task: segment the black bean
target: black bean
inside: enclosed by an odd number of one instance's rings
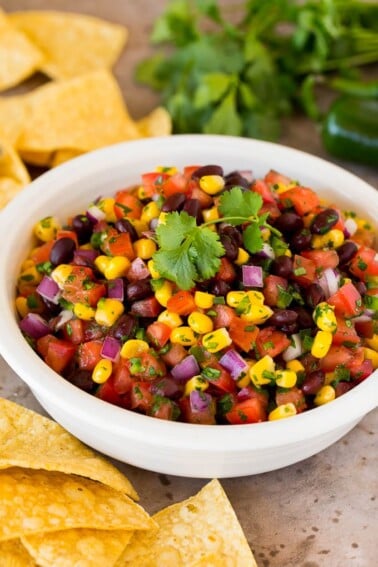
[[[76,215],[72,221],[72,227],[77,235],[79,243],[83,243],[88,242],[92,233],[93,226],[89,218],[85,215]]]
[[[339,219],[339,215],[337,211],[331,208],[327,208],[316,215],[312,221],[310,229],[313,234],[325,234],[337,223]]]
[[[280,328],[284,325],[290,325],[296,322],[298,315],[294,310],[286,309],[280,309],[275,311],[269,319],[269,324]]]
[[[218,280],[213,282],[212,282],[210,286],[210,292],[218,296],[223,296],[227,294],[231,289],[231,285],[226,282],[222,280]]]
[[[289,324],[281,325],[280,330],[283,332],[289,335],[293,334],[298,332],[299,328],[297,322]]]
[[[275,275],[287,279],[291,274],[293,270],[293,260],[289,257],[285,255],[277,256],[273,261],[271,265],[271,272]]]
[[[124,233],[129,233],[130,237],[133,242],[138,239],[138,235],[136,230],[135,228],[130,221],[125,218],[120,219],[115,222],[115,227],[119,232]]]
[[[178,192],[171,195],[167,198],[163,204],[161,209],[163,212],[167,212],[178,211],[182,209],[184,205],[186,198],[184,193],[180,193]]]
[[[220,239],[223,246],[225,250],[225,256],[231,261],[233,261],[237,259],[239,249],[238,244],[227,234],[222,234],[220,235]]]
[[[230,225],[225,225],[220,228],[219,232],[222,236],[222,234],[226,234],[235,241],[239,248],[243,245],[243,240],[242,235],[240,231],[237,227]]]
[[[315,395],[323,385],[325,380],[325,373],[321,370],[315,370],[307,375],[301,387],[302,390],[305,395]]]
[[[300,330],[301,329],[306,329],[313,328],[315,325],[314,320],[313,322],[312,315],[303,307],[299,306],[294,308],[294,309],[297,313],[298,317],[296,322]]]
[[[55,266],[62,264],[66,264],[72,261],[76,247],[76,244],[74,240],[68,237],[64,237],[57,240],[52,247],[50,253],[50,262]]]
[[[151,285],[149,279],[142,279],[144,280],[139,280],[128,284],[126,288],[126,296],[128,301],[132,302],[144,299],[151,294]]]
[[[290,211],[286,211],[281,214],[274,222],[274,227],[284,234],[291,234],[295,232],[300,231],[304,226],[303,220],[299,215],[295,213]]]
[[[362,295],[366,294],[367,288],[367,287],[364,282],[360,281],[354,283],[354,284],[360,295]]]
[[[199,179],[204,176],[211,175],[216,175],[223,176],[223,169],[221,166],[215,165],[207,165],[199,168],[192,173],[192,178],[195,179]]]
[[[136,319],[133,315],[125,314],[120,317],[110,331],[111,335],[116,338],[123,341],[133,336],[137,325]]]
[[[184,205],[182,210],[184,211],[191,216],[192,216],[197,219],[196,220],[197,224],[201,224],[203,220],[203,217],[201,209],[201,204],[199,200],[197,199],[187,199]]]
[[[321,302],[325,301],[325,295],[323,290],[321,286],[316,283],[311,283],[305,291],[305,298],[306,302],[312,309],[316,307]]]
[[[350,241],[346,241],[337,249],[337,253],[339,257],[339,264],[342,266],[346,264],[354,257],[357,252],[358,248],[356,244],[354,242]]]
[[[308,228],[303,228],[293,234],[290,240],[290,243],[293,250],[298,253],[304,250],[309,248],[311,243],[312,237],[311,233]]]
[[[249,181],[238,172],[233,172],[225,176],[225,188],[227,189],[231,189],[231,188],[236,186],[246,188],[250,188],[251,184]]]
[[[91,393],[94,392],[98,385],[92,380],[92,372],[87,370],[73,369],[66,377],[67,381],[68,381],[87,393]]]

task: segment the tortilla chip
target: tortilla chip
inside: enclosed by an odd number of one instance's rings
[[[86,74],[74,79],[49,83],[38,88],[27,96],[28,118],[25,123],[17,144],[17,150],[24,152],[48,152],[68,148],[84,152],[129,139],[135,139],[140,137],[139,130],[129,116],[119,87],[114,77],[110,72],[103,70]]]
[[[74,77],[97,69],[106,68],[110,69],[118,58],[127,40],[127,31],[125,27],[115,24],[84,14],[49,11],[23,11],[9,14],[9,19],[15,27],[26,35],[45,56],[45,61],[40,65],[40,69],[49,76],[56,79],[65,79]]]
[[[112,566],[120,556],[133,535],[133,531],[115,530],[72,529],[28,536],[22,538],[23,544],[40,567],[69,567],[76,566],[87,567]]]
[[[10,145],[15,146],[22,130],[24,124],[27,119],[27,95],[21,95],[17,96],[6,96],[0,97],[0,140],[3,140],[9,143]]]
[[[138,496],[128,479],[115,467],[106,460],[87,447],[58,424],[53,421],[11,401],[0,398],[0,469],[5,469],[9,467],[21,467],[79,475],[100,482],[124,493],[137,500]]]
[[[117,567],[135,567],[141,565],[145,567],[191,567],[210,564],[219,565],[226,567],[257,567],[253,555],[233,509],[218,480],[214,480],[209,483],[196,495],[183,502],[169,506],[153,516],[159,529],[146,532],[135,533],[131,541],[117,563]],[[221,563],[215,563],[219,558],[223,558]]]
[[[172,121],[170,115],[166,109],[162,107],[158,107],[137,122],[137,126],[139,130],[142,137],[150,137],[163,136],[171,134],[172,128]]]
[[[28,172],[17,153],[15,151],[11,146],[4,142],[0,141],[0,209],[2,208],[26,186],[30,181],[30,177]]]
[[[51,160],[50,165],[51,167],[55,167],[78,156],[82,154],[83,153],[78,150],[64,149],[62,149],[55,152]]]
[[[156,525],[144,509],[124,494],[100,483],[82,477],[56,472],[26,469],[15,467],[0,471],[0,541],[37,533],[76,528],[92,528],[108,530],[148,530]]]
[[[0,91],[7,89],[16,85],[35,72],[38,67],[42,64],[43,59],[43,55],[39,49],[29,40],[27,36],[12,25],[9,19],[0,8]]]
[[[37,565],[32,557],[28,552],[19,539],[18,538],[0,542],[0,549],[1,567],[37,567]]]
[[[22,160],[28,164],[37,166],[42,167],[48,167],[52,160],[53,152],[25,151],[20,151],[19,154]]]

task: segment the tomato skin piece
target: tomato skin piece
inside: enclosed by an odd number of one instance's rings
[[[255,398],[250,398],[243,401],[236,403],[230,411],[225,414],[227,421],[231,424],[243,424],[256,423],[266,421],[267,417],[266,409],[264,408],[262,403],[259,399]]]
[[[184,174],[178,173],[174,173],[176,174],[170,175],[166,178],[162,184],[161,188],[161,192],[162,192],[165,198],[167,198],[175,193],[188,193],[188,182],[187,178]]]
[[[314,281],[316,277],[316,266],[314,262],[304,256],[295,254],[293,260],[293,273],[292,278],[301,285],[305,287],[311,285]]]
[[[168,299],[167,306],[167,310],[177,314],[186,316],[196,310],[196,306],[193,294],[188,291],[180,290],[175,293]]]
[[[123,218],[139,219],[141,215],[143,206],[140,200],[128,190],[121,190],[116,193],[115,197],[115,201],[114,210],[115,215],[118,219]]]
[[[101,359],[101,351],[103,342],[100,340],[93,340],[82,343],[78,346],[77,353],[77,358],[78,364],[80,369],[84,370],[93,371],[96,365]]]
[[[317,208],[320,204],[319,196],[310,188],[299,186],[295,186],[279,194],[278,197],[280,202],[284,208],[289,208],[294,207],[295,210],[301,217]]]
[[[36,265],[41,263],[48,262],[50,258],[50,253],[52,248],[56,241],[57,240],[51,240],[49,241],[44,243],[39,246],[33,250],[30,256],[30,258]]]
[[[278,330],[274,327],[267,327],[260,329],[256,339],[256,347],[258,352],[261,357],[268,355],[273,358],[285,350],[290,346],[290,340],[284,332]]]
[[[62,297],[67,301],[74,303],[80,302],[95,307],[101,297],[105,296],[106,292],[106,285],[93,281],[94,277],[92,269],[84,266],[79,266],[73,265],[70,275],[64,283],[62,291]]]
[[[51,340],[48,344],[47,351],[44,357],[45,363],[57,373],[62,373],[67,366],[73,359],[75,355],[76,350],[76,346],[70,342],[54,337],[55,340]]]
[[[148,326],[146,332],[148,338],[153,345],[158,348],[163,348],[167,343],[169,341],[172,330],[169,326],[164,323],[157,321],[155,321]]]
[[[355,276],[365,282],[368,280],[369,276],[378,276],[378,255],[376,251],[372,248],[365,246],[361,246],[351,261],[349,267],[350,272]]]
[[[348,282],[339,288],[338,291],[327,299],[327,303],[335,307],[335,312],[346,317],[352,317],[360,314],[363,310],[363,304],[361,296],[359,292],[352,282]]]
[[[135,257],[135,253],[133,245],[130,234],[126,232],[122,233],[118,233],[109,235],[101,244],[101,250],[106,254],[112,256],[126,256],[131,262]]]
[[[311,260],[315,265],[317,271],[321,270],[322,271],[328,268],[334,269],[338,266],[339,262],[339,257],[335,249],[331,249],[329,250],[305,250],[301,252],[301,256]]]
[[[255,347],[256,339],[259,333],[259,328],[247,322],[239,317],[235,316],[234,317],[230,324],[229,329],[229,334],[233,342],[239,348],[245,352],[248,352]]]

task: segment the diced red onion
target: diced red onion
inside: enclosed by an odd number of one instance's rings
[[[353,322],[356,323],[363,322],[367,322],[371,320],[374,313],[374,311],[368,309],[356,317],[353,318]]]
[[[318,278],[318,282],[322,289],[325,295],[326,300],[327,299],[338,291],[339,287],[340,275],[331,268],[326,268],[323,272],[320,278]]]
[[[212,396],[203,391],[193,390],[190,394],[189,398],[191,410],[194,412],[200,412],[206,410],[209,406],[212,400]]]
[[[122,278],[116,278],[108,281],[107,288],[107,295],[109,298],[116,299],[122,302],[123,302],[124,298],[124,283]]]
[[[233,349],[229,349],[220,359],[219,362],[225,369],[229,371],[233,379],[236,380],[240,377],[240,375],[248,369],[248,364],[244,359],[238,352]]]
[[[65,309],[66,310],[62,310],[56,318],[54,326],[54,330],[58,330],[62,328],[65,324],[73,318],[73,313],[71,310]]]
[[[356,221],[352,218],[350,217],[345,220],[344,227],[344,235],[348,238],[353,235],[354,235],[358,227]]]
[[[250,265],[242,265],[242,281],[244,286],[249,287],[263,287],[263,271],[260,266]]]
[[[264,242],[263,245],[262,249],[260,253],[261,256],[272,259],[275,259],[275,253],[273,249],[268,243]]]
[[[303,352],[303,349],[301,339],[299,334],[296,333],[291,335],[290,339],[293,344],[292,344],[284,350],[282,354],[282,358],[287,362],[295,359],[300,356]]]
[[[19,326],[23,332],[32,338],[37,339],[42,337],[50,333],[51,331],[50,327],[46,320],[42,318],[39,314],[33,313],[28,313],[20,322]]]
[[[58,285],[50,276],[44,275],[44,276],[39,284],[36,289],[37,293],[41,296],[55,304],[58,304],[60,295],[60,290]]]
[[[135,281],[142,280],[150,276],[149,270],[145,262],[141,258],[137,257],[131,262],[131,266],[127,272],[127,276],[128,280],[132,282]]]
[[[159,223],[159,219],[157,217],[152,219],[151,220],[149,224],[149,228],[153,231],[155,231]]]
[[[248,387],[244,387],[237,393],[237,397],[238,401],[244,401],[251,398],[251,392],[249,388]]]
[[[89,220],[95,224],[100,221],[105,219],[107,217],[106,216],[105,212],[95,205],[91,205],[86,211],[86,215],[89,219]]]
[[[107,336],[104,341],[102,347],[101,352],[101,356],[114,362],[118,361],[120,351],[121,349],[121,345],[120,341],[113,337]]]
[[[160,380],[151,384],[151,390],[153,394],[162,396],[172,398],[176,397],[182,393],[183,388],[178,382],[173,379],[168,377],[165,377]]]
[[[200,368],[196,359],[193,355],[189,355],[186,357],[172,368],[171,373],[174,379],[180,382],[184,382],[196,375],[200,373]]]
[[[250,183],[252,183],[254,179],[254,176],[252,170],[238,170],[238,173]]]
[[[77,265],[87,266],[92,267],[94,263],[95,258],[99,255],[98,251],[94,249],[76,249],[74,252],[73,263]]]

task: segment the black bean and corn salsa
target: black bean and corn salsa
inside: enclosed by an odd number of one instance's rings
[[[62,225],[54,216],[41,219],[33,229],[38,242],[22,265],[17,284],[16,304],[22,333],[46,364],[78,388],[120,407],[157,418],[199,424],[247,424],[289,417],[329,402],[342,395],[370,376],[378,366],[378,256],[374,246],[375,228],[352,212],[342,212],[336,204],[324,203],[314,190],[271,169],[263,178],[255,178],[250,170],[225,173],[220,165],[185,166],[183,170],[165,166],[142,175],[141,185],[116,191],[114,196],[100,197]]]

